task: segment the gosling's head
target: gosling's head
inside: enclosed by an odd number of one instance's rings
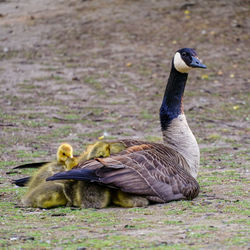
[[[73,158],[73,149],[71,145],[66,143],[63,143],[63,144],[59,146],[57,153],[57,161],[60,162],[64,162],[69,158]]]
[[[206,65],[202,64],[200,60],[198,58],[197,54],[195,50],[190,48],[183,48],[177,51],[176,52],[173,59],[173,64],[176,70],[180,72],[181,73],[187,73],[193,68],[206,68]]]

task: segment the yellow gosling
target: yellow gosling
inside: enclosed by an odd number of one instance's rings
[[[56,173],[71,169],[71,165],[67,168],[66,161],[69,159],[74,159],[73,154],[73,150],[72,146],[66,143],[62,143],[64,144],[60,145],[57,151],[57,161],[45,164],[44,166],[40,167],[38,171],[33,175],[28,183],[28,189],[25,195],[22,199],[22,203],[26,206],[45,208],[47,208],[65,205],[67,204],[67,200],[64,194],[63,187],[63,183],[68,181],[61,181],[46,182],[46,179]]]
[[[33,189],[34,188],[40,184],[46,182],[46,178],[47,178],[53,175],[58,172],[61,172],[67,170],[65,166],[65,161],[69,158],[73,158],[73,150],[72,146],[66,143],[65,143],[61,145],[60,146],[57,151],[57,161],[52,162],[48,163],[41,167],[39,169],[31,178],[27,185],[29,190]]]
[[[148,206],[149,202],[146,198],[139,196],[130,194],[123,192],[120,190],[114,190],[114,192],[112,194],[112,202],[116,205],[127,208],[136,207],[143,207]]]
[[[106,187],[100,186],[94,183],[79,181],[72,183],[69,182],[65,183],[64,188],[64,192],[69,202],[72,206],[84,208],[95,208],[99,209],[107,207],[110,203],[111,199],[111,194],[110,189]]]
[[[29,192],[28,193],[23,200],[23,205],[27,207],[42,208],[47,208],[45,209],[56,207],[63,206],[67,205],[68,201],[65,196],[63,190],[64,184],[59,182],[52,182],[48,183],[42,183]]]

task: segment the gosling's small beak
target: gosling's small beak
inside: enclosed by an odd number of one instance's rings
[[[192,61],[190,65],[191,67],[196,68],[205,68],[203,69],[207,68],[206,65],[202,64],[198,58],[193,56],[192,57]]]

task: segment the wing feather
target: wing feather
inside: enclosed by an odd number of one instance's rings
[[[81,163],[76,168],[89,169],[93,169],[101,182],[106,185],[113,186],[120,189],[125,192],[146,196],[151,200],[155,200],[164,202],[181,199],[191,199],[197,196],[199,192],[199,186],[196,180],[184,169],[188,167],[187,163],[183,157],[171,148],[161,144],[127,140],[120,141],[128,148],[118,154],[105,158],[100,158]]]

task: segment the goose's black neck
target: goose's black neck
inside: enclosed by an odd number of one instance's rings
[[[160,110],[160,115],[161,127],[163,131],[166,130],[169,125],[173,119],[177,117],[183,112],[182,107],[182,99],[187,79],[188,75],[187,73],[181,73],[177,71],[172,62],[172,67],[168,81],[165,92]]]

